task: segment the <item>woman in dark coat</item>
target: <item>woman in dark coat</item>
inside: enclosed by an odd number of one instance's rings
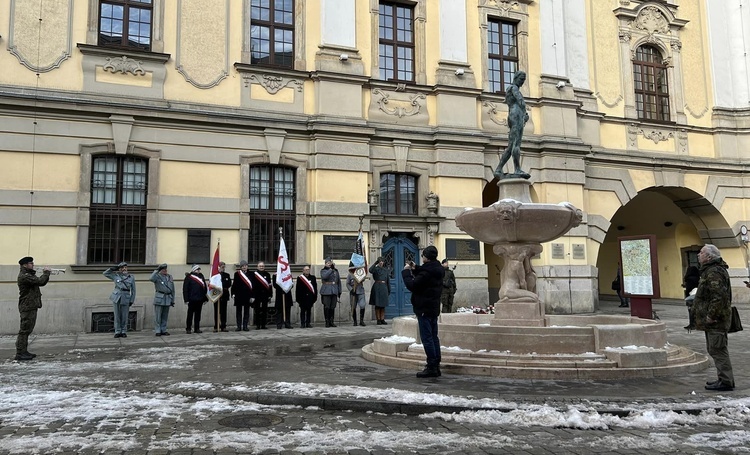
[[[378,326],[387,324],[385,320],[385,309],[388,304],[389,298],[389,271],[384,267],[385,263],[382,257],[378,257],[377,261],[370,267],[369,271],[372,275],[374,281],[370,295],[369,304],[375,306],[375,312]]]

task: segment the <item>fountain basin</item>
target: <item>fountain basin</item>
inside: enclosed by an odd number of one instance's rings
[[[522,202],[512,199],[502,199],[488,207],[467,209],[458,215],[455,220],[457,227],[474,238],[491,245],[508,242],[531,243],[545,243],[566,234],[570,229],[579,225],[582,219],[582,213],[569,203],[551,204],[529,203]]]
[[[545,327],[519,327],[491,325],[492,314],[456,313],[441,315],[439,325],[442,357],[441,368],[446,373],[533,379],[606,379],[645,378],[684,374],[705,369],[710,364],[707,357],[683,347],[667,344],[666,339],[666,325],[662,322],[618,315],[545,315]],[[393,337],[376,340],[362,349],[363,357],[374,362],[394,367],[417,370],[424,366],[425,359],[423,349],[413,343],[420,343],[416,317],[409,316],[393,319]]]

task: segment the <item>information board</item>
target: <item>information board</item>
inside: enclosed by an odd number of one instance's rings
[[[446,258],[450,260],[480,260],[480,243],[478,240],[470,239],[446,239]]]
[[[622,275],[623,291],[626,295],[642,297],[656,298],[660,297],[658,266],[656,251],[656,236],[646,236],[618,237]]]
[[[355,247],[355,244],[357,240],[357,236],[329,235],[323,235],[323,258],[342,259],[350,259]]]

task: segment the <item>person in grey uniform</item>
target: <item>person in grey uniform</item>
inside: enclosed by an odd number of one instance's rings
[[[326,258],[324,268],[320,271],[321,285],[319,292],[324,309],[324,315],[326,323],[324,327],[337,327],[334,322],[335,311],[336,305],[341,293],[340,276],[338,271],[335,267],[335,263],[330,258]]]
[[[155,336],[166,336],[170,335],[167,329],[168,316],[170,308],[174,306],[175,296],[175,291],[173,278],[168,272],[168,265],[165,263],[160,265],[150,276],[149,280],[154,283],[155,287],[154,307],[155,313]]]
[[[356,268],[352,266],[348,268],[349,274],[348,272],[346,283],[350,296],[350,305],[352,313],[353,326],[357,326],[357,310],[359,309],[360,320],[359,325],[361,326],[365,326],[364,320],[366,303],[364,285],[355,279],[354,274]]]
[[[113,303],[114,310],[115,338],[127,337],[127,331],[129,308],[134,303],[136,296],[136,288],[134,276],[128,273],[128,263],[122,262],[115,266],[111,267],[104,271],[103,275],[114,282],[115,286],[109,298]]]

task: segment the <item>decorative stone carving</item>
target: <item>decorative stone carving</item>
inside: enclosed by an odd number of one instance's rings
[[[131,74],[145,76],[146,72],[142,67],[143,62],[131,59],[123,55],[124,56],[114,58],[108,57],[106,59],[107,63],[102,66],[103,70],[113,73]]]
[[[422,106],[418,100],[427,100],[424,94],[416,94],[409,97],[408,101],[394,100],[390,100],[390,94],[388,94],[379,89],[374,89],[372,94],[381,97],[376,101],[381,111],[387,114],[401,118],[410,116],[414,116],[420,113]],[[390,101],[394,101],[394,105],[389,106]]]
[[[686,103],[685,106],[685,110],[691,114],[694,118],[698,119],[703,117],[709,110],[707,106],[703,108],[700,112],[696,112],[691,109]]]
[[[637,136],[641,135],[646,139],[653,141],[656,144],[675,137],[673,132],[667,132],[655,129],[656,128],[642,128],[634,123],[628,124],[628,143],[631,148],[637,148]]]
[[[229,54],[229,23],[230,9],[228,0],[205,0],[201,2],[192,2],[179,0],[177,6],[178,12],[176,58],[175,63],[177,71],[184,77],[187,82],[200,89],[208,89],[216,86],[228,76]]]
[[[39,0],[11,0],[9,8],[6,3],[4,14],[9,20],[8,51],[17,58],[22,65],[32,71],[39,73],[48,72],[60,67],[65,60],[69,59],[72,53],[72,46],[73,0],[47,0],[43,2]]]
[[[519,1],[515,0],[484,0],[480,6],[493,6],[497,7],[501,16],[508,16],[509,11],[519,9]]]
[[[507,114],[499,112],[496,104],[492,102],[488,101],[484,101],[483,106],[487,108],[488,118],[494,123],[501,126],[507,127],[507,115],[503,115],[501,118],[501,114]]]
[[[628,138],[628,143],[629,147],[634,149],[637,148],[637,137],[639,130],[636,124],[631,123],[628,126],[627,134]]]
[[[670,46],[673,51],[680,51],[682,47],[682,42],[679,40],[675,40],[677,39],[670,41]]]
[[[287,78],[266,74],[259,76],[255,74],[250,74],[243,77],[245,82],[245,86],[248,87],[251,81],[255,81],[265,89],[269,94],[274,95],[287,86],[293,86],[297,92],[302,92],[304,82],[296,79]]]
[[[656,144],[660,142],[668,140],[670,138],[674,138],[674,134],[671,132],[666,133],[653,129],[647,130],[641,129],[640,131],[643,135],[644,138],[651,140]]]
[[[652,6],[647,6],[641,10],[633,24],[633,26],[650,34],[659,33],[665,34],[669,33],[669,22],[658,7]]]
[[[619,39],[621,42],[628,43],[630,42],[632,38],[632,33],[628,30],[623,30],[621,29],[618,34]]]
[[[378,191],[374,189],[370,189],[368,192],[368,200],[369,210],[371,215],[377,215],[379,210],[379,195]]]
[[[428,211],[431,216],[436,216],[438,211],[439,201],[439,196],[431,190],[425,198],[427,202],[426,206]]]
[[[677,152],[682,155],[688,155],[688,138],[687,129],[682,128],[677,131]]]
[[[620,104],[623,100],[623,96],[621,94],[616,98],[614,102],[607,102],[604,98],[600,93],[601,92],[595,92],[594,95],[599,101],[607,107],[609,108],[613,108]]]

